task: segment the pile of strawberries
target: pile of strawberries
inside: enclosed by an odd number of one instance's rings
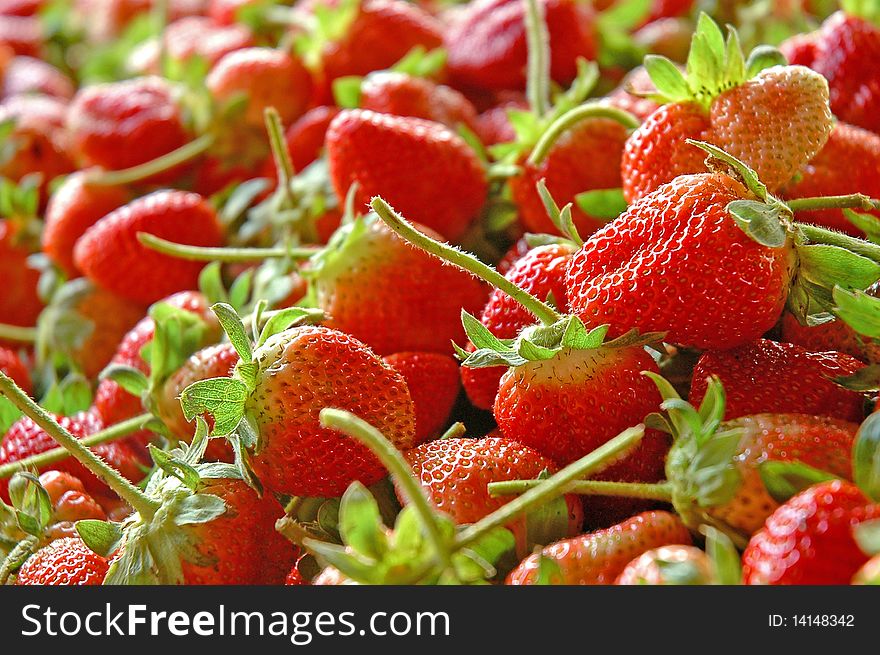
[[[0,584],[880,584],[880,300],[880,0],[718,3],[711,17],[689,0],[155,0],[0,0]]]

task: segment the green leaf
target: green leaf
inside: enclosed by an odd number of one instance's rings
[[[710,143],[690,139],[686,139],[687,143],[703,150],[716,159],[730,166],[742,179],[746,187],[756,196],[761,200],[766,202],[770,200],[770,196],[766,187],[760,180],[756,172],[746,164],[732,155],[720,148]]]
[[[276,311],[266,323],[261,331],[257,346],[261,346],[272,336],[290,328],[293,326],[308,322],[315,322],[323,319],[323,313],[321,310],[299,307],[291,307]]]
[[[140,397],[148,388],[149,382],[145,374],[141,371],[133,367],[119,364],[112,364],[103,370],[100,376],[101,380],[111,379],[118,384],[127,392],[136,397]]]
[[[234,308],[225,303],[217,303],[211,306],[215,314],[233,346],[238,353],[242,362],[246,363],[252,361],[252,352],[251,343],[241,320]]]
[[[559,585],[564,584],[564,577],[560,566],[556,560],[541,553],[538,553],[538,565],[537,574],[534,583],[536,585]]]
[[[759,464],[759,471],[762,481],[770,496],[782,504],[801,491],[820,482],[836,479],[836,476],[807,465],[799,461],[782,461],[768,460]]]
[[[22,415],[21,411],[8,399],[4,396],[0,396],[0,434],[5,434],[8,430]]]
[[[390,70],[406,74],[414,77],[431,78],[442,72],[446,64],[447,58],[447,51],[443,48],[437,48],[427,51],[424,46],[418,45],[411,49],[405,56],[392,66]]]
[[[189,465],[175,458],[169,453],[156,447],[152,444],[148,444],[150,454],[155,464],[166,474],[178,479],[190,489],[194,491],[199,487],[201,480],[197,471]]]
[[[156,585],[160,583],[159,577],[156,573],[156,566],[152,555],[144,539],[127,540],[122,550],[122,555],[117,559],[113,560],[103,581],[103,585]]]
[[[580,193],[575,197],[575,201],[580,209],[587,214],[601,220],[612,220],[616,218],[628,208],[621,188],[613,188],[611,189],[598,189]]]
[[[118,548],[123,540],[124,534],[118,524],[107,521],[88,519],[76,521],[75,528],[85,544],[94,552],[104,557],[110,557]]]
[[[865,233],[867,240],[876,243],[880,243],[880,218],[872,214],[861,213],[848,209],[844,209],[843,212],[848,221],[857,228]]]
[[[574,223],[571,211],[571,205],[567,204],[561,211],[546,186],[546,180],[543,178],[537,182],[537,190],[550,220],[560,233],[569,237],[578,246],[582,245],[583,241],[580,236]]]
[[[344,76],[334,80],[332,84],[332,89],[333,97],[337,105],[341,108],[353,109],[360,107],[361,97],[361,86],[364,78],[360,76]]]
[[[723,585],[742,585],[742,573],[741,560],[739,554],[730,538],[723,532],[713,527],[705,525],[699,529],[706,536],[706,551],[714,567],[717,583]]]
[[[797,252],[799,260],[799,274],[816,284],[827,289],[833,289],[837,285],[846,288],[864,289],[870,286],[880,278],[880,264],[846,249],[836,246],[816,244],[818,245],[797,245]]]
[[[788,63],[785,57],[777,48],[766,45],[759,45],[751,51],[746,62],[746,79],[751,79],[763,70],[775,66],[783,66]]]
[[[175,503],[172,510],[174,523],[179,526],[206,523],[218,518],[227,511],[227,507],[223,499],[212,494],[195,494],[193,495],[185,495],[180,501]]]
[[[232,433],[238,426],[244,415],[244,405],[248,395],[248,389],[242,381],[232,378],[212,378],[193,383],[181,393],[181,404],[185,416],[189,421],[206,412],[210,414],[215,421],[212,434],[223,435]]]
[[[835,383],[849,390],[860,392],[875,392],[880,391],[880,364],[872,364],[861,368],[854,373],[850,375],[833,378]]]
[[[387,550],[388,546],[385,530],[376,500],[360,482],[353,482],[343,494],[339,509],[339,531],[344,543],[362,555],[379,560]]]
[[[252,288],[254,273],[253,269],[248,269],[236,277],[231,286],[229,292],[229,303],[238,313],[245,305],[250,294]]]
[[[561,340],[561,346],[578,350],[585,350],[598,348],[602,346],[610,326],[608,324],[587,330],[582,321],[575,316],[570,316]]]
[[[477,350],[486,349],[502,352],[510,349],[508,345],[504,343],[496,337],[477,319],[465,310],[461,311],[461,319],[466,335]]]
[[[651,80],[662,98],[668,102],[678,102],[685,101],[691,98],[691,92],[684,74],[679,67],[666,57],[655,55],[647,55],[644,60],[644,66]]]
[[[36,475],[29,472],[17,472],[9,482],[8,491],[12,504],[16,511],[16,517],[19,527],[25,532],[37,537],[42,537],[45,529],[50,523],[53,513],[52,503],[47,492],[40,483]]]
[[[700,444],[687,472],[688,481],[693,486],[692,495],[700,507],[715,507],[730,501],[739,487],[741,476],[734,462],[734,458],[738,451],[742,434],[740,430],[728,430],[712,434]]]
[[[860,548],[868,555],[875,555],[880,553],[880,520],[872,520],[861,523],[855,528],[854,533],[857,542]]]
[[[222,281],[222,270],[220,262],[211,262],[205,266],[199,274],[198,285],[199,289],[209,302],[214,303],[223,302],[227,301],[227,293]]]
[[[874,413],[863,422],[858,431],[853,449],[853,480],[865,494],[876,502],[880,500],[880,414]]]
[[[780,211],[778,207],[760,202],[748,200],[737,200],[728,204],[726,209],[743,232],[753,240],[762,245],[772,248],[779,248],[785,245],[787,241],[787,233],[781,221]]]
[[[834,312],[837,316],[858,333],[871,338],[880,339],[880,300],[859,290],[851,291],[835,286],[832,293],[835,305]]]

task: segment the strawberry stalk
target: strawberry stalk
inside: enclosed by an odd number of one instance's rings
[[[88,448],[122,438],[143,428],[145,423],[152,418],[151,414],[145,413],[116,424],[79,440],[84,447]],[[0,466],[0,479],[6,479],[11,477],[17,472],[33,468],[38,468],[67,459],[71,454],[65,447],[59,447],[16,461]]]
[[[37,328],[33,327],[27,327],[5,324],[0,324],[0,340],[21,343],[35,343],[37,339]]]
[[[283,190],[286,199],[292,206],[296,203],[290,189],[290,183],[294,176],[295,172],[285,140],[281,118],[277,111],[274,107],[267,107],[264,112],[265,122],[278,178],[278,187]]]
[[[591,102],[574,108],[565,113],[555,120],[542,135],[529,156],[527,163],[532,166],[539,166],[560,137],[581,122],[593,118],[606,118],[614,120],[630,130],[635,129],[640,125],[639,120],[629,112],[595,102]]]
[[[528,103],[531,109],[537,116],[542,117],[550,110],[550,58],[549,35],[546,23],[543,7],[537,0],[524,0],[524,20],[528,52],[527,65],[527,84],[526,94]]]
[[[88,470],[102,480],[121,498],[144,518],[152,517],[159,508],[161,504],[150,498],[85,446],[80,441],[61,426],[58,422],[33,400],[5,374],[0,371],[0,391],[3,395],[74,457]]]
[[[880,245],[825,228],[797,222],[797,226],[801,232],[810,242],[840,247],[876,262],[880,262]]]
[[[288,258],[296,260],[307,260],[321,250],[320,248],[296,248],[292,247],[258,248],[205,247],[173,242],[158,237],[149,233],[140,232],[136,235],[140,243],[152,250],[181,259],[194,261],[223,262],[229,263],[240,262],[254,262],[260,260],[274,258]],[[0,338],[4,338],[2,332],[2,326],[0,326]]]
[[[572,483],[565,489],[565,493],[572,493],[580,495],[589,495],[610,496],[671,502],[672,498],[672,487],[670,483],[635,483],[608,481],[586,480],[579,480]],[[491,483],[488,486],[489,493],[494,496],[521,494],[542,484],[544,480],[515,480]]]
[[[386,225],[403,239],[428,253],[457,266],[467,271],[510,296],[538,318],[544,325],[551,325],[563,317],[552,307],[508,280],[493,267],[484,263],[474,256],[447,243],[441,243],[422,233],[404,218],[393,210],[381,197],[375,196],[371,202],[372,209]]]
[[[566,493],[572,482],[597,473],[632,450],[644,436],[644,426],[640,425],[626,430],[585,456],[569,465],[500,508],[462,531],[457,537],[455,543],[457,548],[462,548],[472,543],[493,529],[506,525],[519,516]]]
[[[859,209],[865,211],[880,210],[880,200],[873,199],[864,194],[856,193],[847,195],[811,197],[785,200],[785,204],[793,211],[809,211],[827,209]]]
[[[210,134],[206,134],[175,150],[143,164],[124,169],[111,171],[97,170],[86,174],[86,182],[91,185],[104,186],[122,186],[143,180],[180,165],[204,153],[215,142],[215,137]]]

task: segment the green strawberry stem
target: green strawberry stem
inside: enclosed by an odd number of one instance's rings
[[[546,115],[550,108],[550,54],[549,37],[543,7],[537,0],[523,0],[524,6],[524,19],[528,52],[526,90],[527,101],[533,113],[540,118]]]
[[[143,164],[125,169],[108,171],[102,170],[92,171],[86,174],[86,182],[91,185],[108,186],[121,186],[133,183],[156,175],[186,162],[204,153],[215,142],[215,137],[210,134],[206,134],[171,152]]]
[[[573,481],[565,490],[566,493],[572,493],[582,495],[600,495],[671,502],[672,496],[672,487],[670,483],[636,483],[590,480]],[[494,496],[517,494],[521,494],[542,484],[544,480],[515,480],[492,483],[488,485],[489,493]]]
[[[294,176],[295,172],[286,143],[281,118],[275,107],[267,107],[264,112],[264,118],[278,178],[278,188],[283,190],[286,200],[292,205],[296,204],[290,188],[290,183]]]
[[[624,431],[595,450],[569,465],[518,497],[462,531],[457,537],[455,542],[456,550],[465,547],[495,528],[509,524],[512,520],[536,507],[565,494],[572,482],[599,472],[623,453],[630,452],[644,436],[644,426],[640,425]]]
[[[537,166],[541,164],[553,146],[561,136],[581,122],[593,118],[606,118],[614,120],[629,129],[635,129],[639,127],[640,123],[638,119],[627,111],[595,102],[590,102],[574,108],[564,113],[551,124],[543,134],[532,151],[527,161],[530,166]]]
[[[871,198],[864,194],[856,193],[847,195],[813,197],[784,200],[785,204],[794,212],[828,209],[859,209],[865,211],[880,210],[880,200]]]
[[[544,325],[551,325],[563,317],[553,308],[508,280],[492,267],[484,263],[472,254],[461,250],[447,243],[441,243],[422,233],[393,209],[381,197],[377,196],[370,201],[372,209],[388,227],[408,242],[437,257],[453,264],[469,272],[510,296],[538,318]]]
[[[34,327],[25,327],[6,324],[0,324],[0,340],[22,343],[35,343],[37,339],[38,329]]]
[[[880,245],[874,244],[867,241],[825,228],[803,223],[795,223],[799,230],[810,242],[841,247],[876,262],[880,262]]]
[[[229,263],[238,262],[256,262],[260,260],[274,258],[288,258],[296,260],[307,260],[318,252],[320,248],[287,248],[283,247],[263,248],[204,247],[178,243],[163,239],[149,233],[139,232],[136,237],[143,245],[152,250],[181,259],[212,262],[216,261]],[[2,332],[0,338],[3,338]]]
[[[150,413],[145,413],[121,422],[79,440],[82,445],[88,448],[104,443],[119,439],[143,428],[144,424],[153,417]],[[0,466],[0,479],[10,478],[17,472],[33,468],[38,468],[61,461],[71,456],[67,449],[59,447],[16,461]]]
[[[34,401],[4,373],[0,370],[0,392],[83,465],[88,470],[102,480],[121,498],[127,502],[144,518],[152,517],[161,505],[146,495],[90,450],[66,430],[50,415]]]
[[[339,431],[359,441],[368,447],[386,468],[408,501],[418,514],[438,557],[445,565],[449,564],[450,554],[445,540],[435,519],[436,510],[429,501],[422,487],[414,477],[410,466],[402,456],[399,450],[376,428],[353,414],[343,410],[326,408],[320,411],[319,418],[322,426]]]

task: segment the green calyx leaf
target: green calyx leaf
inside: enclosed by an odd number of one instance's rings
[[[294,41],[294,46],[297,53],[304,61],[309,68],[317,69],[320,65],[324,49],[327,45],[337,42],[345,36],[360,12],[360,0],[342,0],[334,4],[319,2],[313,6],[307,28],[300,31]]]
[[[759,464],[758,469],[763,483],[770,496],[780,504],[785,502],[801,491],[820,482],[835,479],[836,476],[807,465],[798,461],[782,461],[768,460]]]
[[[407,74],[413,77],[432,78],[443,72],[447,59],[447,51],[443,48],[436,48],[428,51],[424,46],[418,45],[411,49],[407,54],[391,67],[391,71]]]
[[[560,233],[568,237],[575,245],[579,247],[583,245],[583,241],[574,223],[571,210],[571,203],[567,204],[564,208],[560,209],[547,188],[544,177],[537,184],[537,190],[544,206],[551,221]]]
[[[140,397],[149,389],[149,381],[146,375],[141,371],[133,367],[123,365],[113,364],[104,369],[100,375],[101,380],[109,379],[120,385],[125,391],[134,396]]]
[[[53,507],[47,491],[43,487],[35,474],[28,472],[17,472],[10,481],[8,491],[15,513],[16,522],[22,531],[35,537],[42,538],[44,530],[49,524],[53,515]]]
[[[875,339],[880,339],[880,299],[859,290],[850,291],[839,286],[834,286],[832,294],[834,305],[831,311],[855,331],[861,335]]]
[[[154,322],[154,335],[141,352],[141,356],[150,365],[149,388],[151,392],[157,390],[166,379],[180,368],[192,354],[212,341],[213,337],[206,322],[197,314],[171,305],[167,303],[161,302],[150,307],[149,314]]]
[[[103,557],[109,557],[119,549],[124,537],[124,532],[118,524],[106,521],[90,519],[76,521],[75,528],[83,541],[92,551]]]
[[[737,178],[760,200],[770,204],[779,202],[770,195],[766,187],[760,180],[756,172],[742,161],[718,147],[710,143],[687,138],[686,143],[704,150],[711,158],[710,163],[719,162],[727,168],[727,172],[733,177]],[[779,203],[782,210],[791,213],[783,204]]]
[[[564,584],[564,577],[561,568],[556,560],[539,552],[538,555],[538,566],[537,573],[534,584],[543,586],[550,585],[559,585]]]
[[[704,525],[699,528],[706,539],[706,553],[712,563],[717,584],[724,585],[742,585],[742,568],[740,556],[729,536],[722,531],[712,526]]]
[[[877,502],[880,498],[880,414],[874,413],[865,420],[859,428],[853,448],[853,479],[866,496]]]
[[[249,389],[245,383],[235,378],[212,378],[196,382],[186,388],[181,394],[181,404],[184,415],[189,422],[196,417],[207,413],[214,419],[212,434],[219,435],[228,435],[235,431],[244,416],[245,403],[249,393]]]
[[[252,361],[253,355],[251,343],[244,326],[240,318],[234,308],[225,303],[217,303],[210,308],[215,314],[234,348],[239,355],[241,362],[248,363]]]
[[[875,392],[880,391],[880,364],[872,364],[861,368],[851,375],[832,378],[835,383],[849,390],[860,392]]]
[[[803,325],[818,325],[832,320],[837,313],[845,322],[854,321],[853,329],[871,329],[871,316],[876,312],[872,308],[871,297],[859,291],[874,284],[880,276],[880,265],[867,258],[840,247],[821,244],[811,245],[798,244],[796,248],[799,264],[788,298],[788,308]]]
[[[818,244],[816,245],[797,245],[797,252],[799,263],[799,275],[812,282],[830,291],[837,286],[847,289],[866,289],[880,279],[880,264],[846,249],[836,246]]]
[[[175,458],[172,454],[157,447],[150,443],[148,446],[152,458],[155,464],[165,473],[178,479],[186,486],[193,491],[197,490],[201,483],[201,479],[199,473],[193,467],[186,463]]]
[[[857,212],[850,209],[843,209],[843,214],[849,221],[854,226],[865,233],[867,240],[873,243],[880,243],[880,218],[872,214]]]
[[[778,206],[750,200],[736,200],[727,205],[727,210],[739,227],[752,239],[758,243],[770,248],[779,248],[784,246],[788,240],[788,236],[782,222],[783,215]]]
[[[855,528],[854,533],[855,538],[862,551],[869,555],[875,555],[880,553],[880,520],[873,520],[861,523]]]
[[[335,79],[332,84],[332,91],[335,102],[341,108],[346,108],[351,109],[360,107],[361,97],[361,86],[364,78],[358,76],[346,76]]]
[[[877,25],[880,25],[880,3],[876,0],[841,0],[840,5],[841,9],[848,15],[862,18]]]
[[[575,197],[575,201],[580,209],[585,213],[597,219],[609,221],[616,218],[628,208],[621,188],[612,188],[610,189],[597,189],[580,193]]]

